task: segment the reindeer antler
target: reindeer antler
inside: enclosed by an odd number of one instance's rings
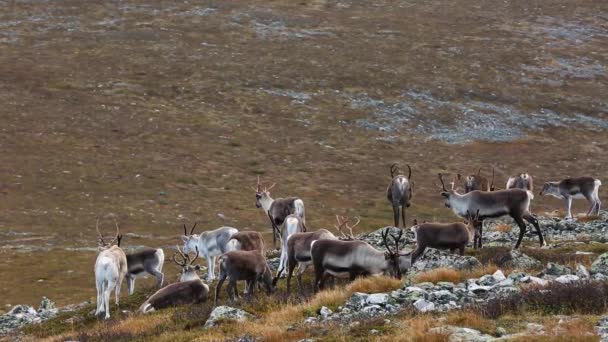
[[[394,178],[395,174],[396,170],[397,172],[399,168],[397,163],[395,163],[390,166],[390,170],[391,178]]]
[[[395,242],[395,254],[399,255],[399,242],[403,234],[403,230],[399,229],[399,233],[397,237],[391,233],[391,236]]]
[[[336,220],[337,218],[338,225],[334,225],[334,226],[343,237],[347,239],[353,240],[355,237],[353,230],[360,222],[360,218],[356,218],[357,222],[353,225],[349,227],[348,223],[350,220],[350,218],[336,215]],[[349,234],[344,233],[343,228],[345,227],[349,230]]]
[[[188,235],[192,235],[196,226],[198,223],[196,220],[193,226],[190,231],[190,234]]]
[[[98,234],[101,245],[105,246],[106,244],[104,240],[103,236],[100,232],[98,226],[99,222],[99,218],[97,218],[96,221],[96,230]]]
[[[492,180],[490,186],[489,191],[494,191],[494,186],[495,170],[493,166],[492,171]]]
[[[271,186],[266,188],[266,186],[264,190],[264,191],[268,192],[269,191],[274,187],[275,187],[276,183],[273,183]]]
[[[442,190],[445,192],[447,192],[447,188],[446,190],[444,182],[443,180],[442,175],[441,173],[438,173],[438,176],[442,186]]]
[[[176,245],[177,252],[174,253],[172,257],[173,261],[178,265],[182,267],[186,266],[187,264],[187,260],[186,256],[182,253],[179,247],[179,246]],[[176,257],[178,252],[182,259],[182,262],[179,262]],[[189,260],[188,261],[189,263]]]
[[[112,217],[114,222],[117,230],[116,231],[116,236],[114,240],[113,239],[113,243],[115,239],[118,247],[120,247],[120,243],[122,238],[122,234],[120,233],[120,229],[117,221],[115,217],[113,215]]]
[[[411,168],[409,164],[406,164],[406,165],[408,169],[408,182],[411,178],[412,171]]]

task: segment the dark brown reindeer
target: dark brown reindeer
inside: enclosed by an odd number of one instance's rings
[[[274,289],[272,282],[272,274],[265,258],[259,251],[232,251],[224,254],[220,258],[220,271],[218,281],[215,290],[214,306],[216,306],[219,293],[224,282],[228,277],[229,281],[227,290],[230,300],[234,302],[234,295],[238,295],[236,284],[238,280],[245,280],[247,284],[247,297],[252,298],[254,294],[254,290],[258,281],[261,281],[269,295]]]
[[[390,168],[391,181],[387,189],[387,199],[392,205],[394,216],[394,223],[395,227],[399,227],[399,223],[400,209],[401,211],[401,215],[404,228],[406,224],[406,208],[410,207],[411,203],[410,203],[412,196],[412,187],[410,182],[411,178],[411,169],[409,165],[405,165],[408,167],[408,176],[406,177],[399,172],[396,175],[396,171],[400,171],[397,164],[392,164]]]
[[[230,240],[235,240],[239,243],[235,246],[235,250],[239,250],[248,251],[256,250],[264,254],[264,241],[262,236],[259,232],[253,231],[241,231],[231,236]]]
[[[601,204],[599,197],[599,188],[602,184],[600,180],[592,177],[576,177],[572,178],[567,178],[557,182],[550,182],[544,183],[543,188],[540,192],[540,195],[549,195],[565,200],[566,219],[572,218],[571,207],[573,198],[586,198],[591,204],[591,206],[586,215],[593,213],[598,216]]]
[[[322,240],[313,241],[311,245],[311,255],[315,270],[315,290],[323,289],[325,280],[330,276],[339,277],[348,277],[352,280],[359,276],[381,275],[381,274],[393,276],[399,278],[411,267],[411,259],[410,254],[403,254],[399,253],[399,241],[403,233],[401,229],[398,237],[391,235],[396,244],[393,250],[388,243],[389,228],[381,233],[387,251],[385,252],[378,250],[366,242],[362,241]]]
[[[509,178],[506,184],[506,189],[518,188],[524,190],[533,191],[533,178],[527,173],[522,173],[518,175],[510,177]]]
[[[464,255],[466,245],[474,240],[476,230],[475,223],[479,218],[479,209],[475,216],[467,212],[467,224],[460,222],[443,224],[439,223],[426,223],[419,224],[414,219],[414,225],[410,229],[415,234],[415,238],[417,242],[416,248],[412,254],[412,265],[424,252],[427,247],[439,249],[449,249],[451,253],[455,253],[458,249],[460,256]]]
[[[464,178],[461,174],[457,174],[457,179],[464,182],[464,192],[465,194],[472,191],[476,190],[483,191],[494,191],[494,176],[495,172],[493,167],[492,170],[492,179],[490,184],[487,178],[481,175],[481,167],[476,174],[470,175]]]
[[[304,229],[306,232],[305,213],[304,202],[299,198],[295,197],[281,198],[273,199],[270,195],[270,190],[277,184],[275,183],[268,187],[263,188],[258,175],[257,182],[257,187],[255,188],[256,204],[256,208],[262,208],[269,217],[273,231],[273,248],[276,248],[276,240],[281,234],[280,228],[287,216],[291,214],[297,215],[301,218]]]
[[[466,219],[467,212],[475,212],[479,211],[479,216],[476,222],[476,230],[477,236],[475,239],[478,244],[474,244],[474,247],[482,248],[482,234],[483,220],[490,218],[497,218],[507,215],[512,217],[520,228],[520,233],[515,248],[519,247],[526,230],[525,220],[531,223],[535,228],[538,234],[540,245],[545,246],[545,242],[537,219],[530,213],[529,209],[530,201],[534,197],[531,192],[520,189],[510,189],[488,192],[475,190],[465,194],[460,194],[453,190],[448,191],[445,186],[441,173],[438,174],[442,187],[441,195],[445,198],[445,206],[452,209],[455,214]]]

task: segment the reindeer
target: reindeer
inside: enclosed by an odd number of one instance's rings
[[[401,206],[401,214],[404,227],[406,223],[406,208],[409,208],[411,204],[410,202],[412,197],[412,187],[410,183],[411,175],[411,169],[408,163],[408,170],[408,176],[406,177],[400,173],[395,175],[396,171],[400,171],[397,164],[392,164],[390,168],[391,181],[387,189],[387,199],[392,204],[394,216],[394,221],[395,227],[399,227],[399,212]]]
[[[464,179],[464,192],[465,194],[475,190],[484,191],[494,191],[494,168],[492,168],[492,177],[491,184],[486,178],[481,175],[481,167],[476,175],[470,175],[465,178],[461,174],[457,174],[456,178],[460,181]],[[452,185],[452,189],[455,187]]]
[[[482,235],[483,220],[489,218],[496,218],[508,215],[512,217],[520,228],[520,233],[515,248],[518,249],[526,230],[526,226],[524,219],[532,224],[538,233],[540,244],[542,246],[546,245],[538,221],[529,211],[530,200],[534,197],[531,192],[520,189],[510,189],[488,192],[475,190],[465,194],[460,194],[453,190],[447,191],[441,174],[439,173],[439,180],[441,181],[442,189],[441,195],[445,198],[445,206],[452,209],[455,214],[461,217],[466,217],[467,212],[475,212],[479,210],[479,215],[476,222],[476,235],[474,247],[482,248],[482,243],[481,239]]]
[[[387,241],[389,233],[389,229],[382,232],[383,242],[388,252],[379,251],[368,243],[363,241],[321,240],[313,241],[311,245],[311,254],[315,272],[315,290],[323,289],[325,280],[329,276],[348,276],[352,282],[358,276],[380,275],[381,274],[393,276],[399,279],[411,266],[411,261],[410,254],[403,254],[399,253],[399,241],[403,233],[401,229],[398,238],[391,234],[395,242],[395,248],[391,249]]]
[[[273,284],[277,284],[276,283],[281,274],[285,269],[288,257],[288,240],[291,235],[301,232],[305,232],[302,219],[297,215],[291,214],[286,217],[281,227],[281,250],[280,261],[276,276],[273,280]]]
[[[585,198],[592,204],[586,215],[593,213],[598,216],[601,203],[599,199],[599,188],[602,184],[600,180],[592,177],[577,177],[573,178],[567,178],[557,182],[550,182],[544,183],[543,188],[540,192],[540,195],[549,195],[565,200],[566,219],[572,219],[571,206],[573,198]]]
[[[184,243],[183,248],[184,253],[189,253],[194,252],[197,246],[201,256],[207,260],[208,268],[208,281],[213,281],[215,278],[215,264],[216,258],[228,251],[235,250],[236,248],[236,241],[230,242],[232,236],[238,232],[237,228],[227,227],[223,227],[210,231],[203,232],[200,234],[194,234],[194,230],[197,224],[195,223],[188,234],[186,226],[184,223],[184,235],[181,237]]]
[[[527,173],[522,173],[516,176],[510,177],[509,178],[505,188],[508,189],[517,188],[529,191],[533,191],[533,178]]]
[[[235,246],[235,250],[242,250],[247,251],[256,250],[264,254],[264,241],[262,236],[259,232],[253,231],[242,231],[233,235],[229,240],[234,240],[239,243]]]
[[[156,287],[161,288],[164,281],[164,274],[162,273],[162,269],[164,262],[164,254],[162,248],[156,249],[145,249],[141,251],[126,254],[127,264],[127,271],[126,276],[128,287],[128,294],[131,295],[134,291],[136,278],[140,277],[146,274],[152,275],[156,277]]]
[[[196,271],[200,270],[200,265],[193,265],[193,263],[198,257],[198,247],[195,247],[196,251],[196,255],[192,259],[188,254],[184,254],[176,245],[177,252],[173,256],[173,261],[178,265],[182,267],[180,278],[178,283],[171,284],[159,290],[147,299],[140,307],[138,312],[146,314],[164,308],[192,304],[197,304],[206,300],[209,294],[209,289],[208,285],[203,283]],[[177,260],[178,254],[182,261]]]
[[[277,184],[275,183],[268,187],[263,188],[258,175],[257,182],[257,187],[255,188],[256,204],[256,208],[263,208],[270,220],[273,231],[273,248],[276,248],[276,241],[277,235],[280,237],[281,232],[279,228],[283,223],[287,216],[294,214],[298,215],[301,218],[304,231],[306,231],[305,214],[304,202],[299,198],[295,197],[281,198],[273,199],[270,195],[270,190]]]
[[[115,220],[116,230],[116,236],[112,241],[106,242],[98,229],[99,219],[97,219],[96,228],[99,237],[98,246],[99,253],[96,260],[95,267],[95,274],[97,294],[97,305],[95,315],[99,317],[104,316],[105,320],[110,318],[110,308],[109,304],[111,291],[114,290],[115,294],[115,300],[117,307],[119,304],[121,285],[127,271],[127,261],[125,253],[120,247],[122,236],[117,222]]]
[[[239,280],[245,280],[247,283],[247,296],[252,299],[257,281],[261,281],[265,287],[268,295],[274,290],[272,282],[272,274],[265,258],[259,251],[232,251],[224,254],[220,258],[220,269],[218,281],[215,290],[214,306],[216,306],[219,293],[224,281],[229,277],[229,282],[227,287],[227,291],[231,301],[234,301],[234,295],[237,294],[236,282]]]
[[[475,234],[475,223],[479,217],[479,209],[474,217],[467,210],[467,224],[459,222],[446,224],[436,223],[426,223],[419,224],[414,219],[414,225],[409,229],[414,233],[417,244],[415,251],[412,254],[412,265],[424,252],[427,247],[439,249],[449,249],[451,253],[455,253],[458,248],[460,256],[464,255],[465,246],[474,240]]]

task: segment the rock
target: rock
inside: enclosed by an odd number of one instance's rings
[[[565,284],[578,281],[581,279],[576,275],[575,275],[567,274],[569,275],[564,275],[560,276],[554,280],[560,283]]]
[[[496,281],[492,275],[483,275],[478,281],[479,284],[485,286],[490,286],[495,284],[496,282]]]
[[[358,321],[354,321],[350,323],[349,326],[351,328],[353,328],[359,326],[361,323]]]
[[[497,327],[496,330],[496,336],[501,337],[507,335],[507,332],[505,328],[501,327]]]
[[[419,312],[427,312],[435,310],[435,304],[424,299],[419,299],[413,304]]]
[[[596,326],[596,330],[597,334],[602,342],[608,341],[608,316],[604,316],[597,322]]]
[[[309,317],[304,320],[304,324],[313,324],[318,323],[319,319],[316,317]]]
[[[531,276],[527,276],[521,279],[522,284],[523,283],[532,283],[537,284],[542,286],[546,286],[548,283],[548,281],[537,277]]]
[[[389,303],[390,299],[390,297],[388,293],[377,293],[373,294],[370,294],[366,299],[366,303],[369,304],[385,305]]]
[[[431,301],[437,304],[446,304],[450,302],[451,301],[455,302],[458,301],[458,297],[451,292],[446,290],[439,290],[441,291],[432,292],[429,296]]]
[[[227,306],[219,306],[214,308],[206,322],[204,326],[206,328],[212,327],[216,325],[220,320],[228,320],[245,321],[249,319],[253,318],[253,315],[243,310]]]
[[[505,275],[504,274],[501,270],[498,270],[492,275],[496,282],[500,282],[506,279]]]
[[[605,254],[600,255],[593,263],[591,267],[591,273],[597,273],[608,274],[608,253],[603,253]]]
[[[381,332],[375,329],[373,329],[369,331],[370,334],[375,335],[379,335],[380,333]]]
[[[508,263],[514,268],[521,269],[523,270],[533,268],[540,267],[541,263],[538,260],[528,256],[518,250],[513,250],[510,254],[510,260]]]
[[[332,310],[324,306],[322,306],[319,312],[320,315],[325,319],[329,317],[333,312]]]
[[[444,326],[440,327],[429,329],[429,332],[438,334],[442,334],[449,335],[448,340],[450,342],[458,342],[462,341],[473,342],[483,342],[490,341],[494,339],[494,337],[489,335],[484,334],[477,330],[468,328],[452,326]]]
[[[481,263],[476,258],[469,256],[461,256],[457,254],[452,254],[432,248],[427,248],[424,253],[416,262],[412,267],[413,270],[419,272],[437,268],[450,268],[460,270],[466,270],[481,266]]]
[[[591,276],[589,272],[583,264],[577,263],[576,266],[576,275],[582,278],[587,279],[585,278],[590,278]]]
[[[512,279],[515,283],[522,281],[520,280],[526,276],[527,275],[523,272],[511,272],[513,273],[509,274],[508,279]]]
[[[469,292],[479,295],[480,294],[484,294],[490,291],[493,288],[490,286],[482,286],[475,284],[473,284],[468,287]]]
[[[549,262],[546,267],[541,273],[545,275],[556,276],[560,276],[565,275],[572,274],[572,270],[568,267],[554,263]]]
[[[454,283],[450,282],[438,282],[436,285],[436,287],[438,287],[443,290],[445,290],[452,291],[454,288]]]
[[[512,279],[508,278],[498,283],[496,286],[501,287],[506,287],[513,286],[515,283],[516,282]]]
[[[364,306],[369,295],[369,294],[358,292],[354,292],[351,296],[347,302],[346,305],[352,308],[358,309]]]

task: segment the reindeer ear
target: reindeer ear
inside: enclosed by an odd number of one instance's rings
[[[449,198],[450,195],[449,192],[441,192],[441,195],[446,198]]]
[[[187,242],[189,239],[189,237],[184,235],[181,236],[181,237],[183,241],[183,242]]]

